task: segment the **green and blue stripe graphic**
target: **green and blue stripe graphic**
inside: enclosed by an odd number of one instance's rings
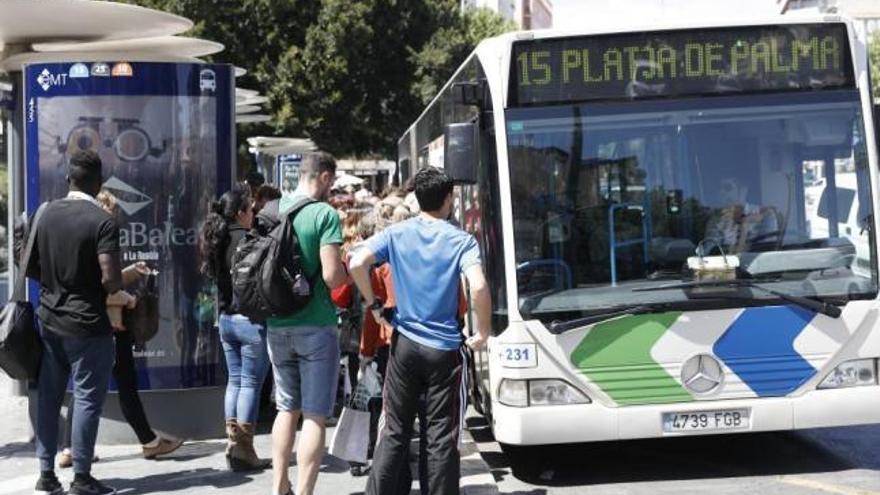
[[[679,312],[647,315],[634,315],[598,324],[589,332],[571,355],[572,363],[614,400],[621,405],[675,402],[691,400],[690,394],[651,357],[650,351],[653,346],[679,317]]]
[[[652,404],[691,401],[696,399],[681,383],[680,372],[682,363],[694,355],[702,353],[714,355],[725,369],[726,380],[714,398],[757,397],[783,396],[793,392],[816,374],[817,369],[795,349],[795,340],[808,328],[816,313],[792,306],[773,306],[743,309],[686,313],[675,312],[628,316],[600,323],[589,329],[570,353],[570,361],[582,374],[620,405]]]
[[[754,308],[745,309],[723,336],[715,344],[713,350],[715,355],[750,387],[759,397],[784,396],[794,391],[813,376],[817,371],[794,349],[794,342],[815,316],[815,313],[793,306]]]

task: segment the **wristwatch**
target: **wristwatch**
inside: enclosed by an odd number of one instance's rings
[[[383,308],[383,303],[378,298],[374,298],[373,302],[369,305],[369,309],[372,310],[381,311]]]

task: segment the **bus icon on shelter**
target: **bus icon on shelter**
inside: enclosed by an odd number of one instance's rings
[[[200,72],[199,79],[199,86],[201,92],[212,92],[216,91],[216,75],[214,71],[209,69],[204,69]]]

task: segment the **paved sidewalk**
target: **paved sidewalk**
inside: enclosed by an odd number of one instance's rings
[[[94,465],[93,474],[116,488],[121,495],[135,495],[165,493],[249,495],[253,494],[266,495],[270,493],[270,472],[247,474],[232,473],[226,470],[224,455],[225,442],[220,439],[187,443],[172,457],[155,461],[143,460],[139,445],[126,445],[98,446],[97,451],[100,461]],[[28,430],[26,420],[26,400],[8,397],[8,384],[3,377],[0,381],[0,416],[3,420],[0,435],[0,495],[31,495],[36,477],[36,466],[33,443],[28,442]],[[489,495],[497,493],[495,482],[469,434],[466,434],[462,455],[462,493],[468,495]],[[316,495],[362,494],[367,478],[353,478],[345,462],[328,455],[324,458]],[[270,452],[270,438],[266,433],[255,438],[256,450],[267,458]],[[70,470],[58,470],[63,482],[68,482],[73,478]],[[328,444],[333,432],[332,427],[328,432]],[[295,466],[291,466],[291,477],[295,476]]]
[[[0,418],[2,422],[0,428],[0,462],[2,462],[6,444],[28,442],[31,438],[31,434],[27,411],[28,403],[25,397],[11,396],[13,382],[0,369]]]

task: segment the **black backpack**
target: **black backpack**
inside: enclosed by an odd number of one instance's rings
[[[249,233],[240,241],[232,260],[231,273],[233,295],[236,301],[238,312],[254,321],[263,321],[271,317],[281,317],[291,315],[302,309],[312,297],[312,283],[304,272],[298,238],[292,226],[293,218],[306,206],[316,201],[309,198],[304,198],[296,203],[287,213],[279,215],[281,218],[277,225],[266,235],[262,235],[256,230]]]

